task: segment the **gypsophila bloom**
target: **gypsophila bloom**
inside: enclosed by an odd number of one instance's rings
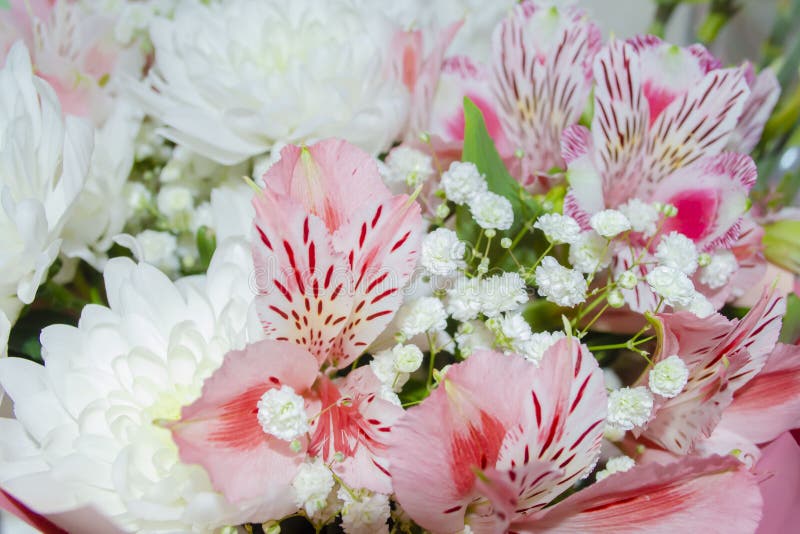
[[[530,338],[532,334],[530,324],[523,318],[521,314],[515,313],[506,313],[497,319],[497,323],[499,331],[504,338],[508,340],[514,345],[522,342]]]
[[[642,233],[646,236],[650,236],[656,233],[659,213],[656,207],[637,198],[633,198],[626,203],[619,207],[619,211],[623,213],[627,218],[633,231]]]
[[[421,365],[423,358],[422,352],[417,346],[412,344],[405,345],[397,344],[392,350],[394,360],[393,364],[396,371],[400,373],[411,373],[417,370]]]
[[[607,209],[593,215],[590,220],[590,226],[600,235],[607,238],[612,238],[631,229],[631,224],[627,217],[620,211],[611,209]]]
[[[716,310],[713,304],[702,293],[695,291],[688,306],[678,308],[684,309],[700,318],[705,318],[713,314]]]
[[[555,332],[540,332],[534,333],[526,340],[520,344],[517,352],[524,357],[532,362],[537,363],[541,360],[546,350],[556,343],[557,341],[566,337],[565,333],[560,330]]]
[[[692,275],[697,270],[698,264],[698,253],[696,248],[694,242],[684,235],[674,231],[665,236],[662,236],[656,250],[655,256],[661,265],[674,268],[688,275]]]
[[[397,406],[402,407],[402,402],[397,394],[394,390],[391,385],[382,384],[378,391],[378,397],[391,403]]]
[[[304,406],[304,400],[301,396],[297,395],[292,387],[287,385],[283,385],[279,388],[272,388],[265,392],[257,403],[257,419],[264,432],[286,441],[291,441],[305,434],[309,429],[308,419]]]
[[[450,166],[448,170],[443,173],[441,177],[441,184],[444,190],[447,199],[457,204],[466,204],[479,195],[487,191],[487,185],[486,180],[473,163],[467,162],[454,161]]]
[[[593,231],[585,231],[580,234],[574,243],[572,243],[569,249],[569,263],[577,270],[588,274],[608,267],[611,261],[611,255],[609,250],[608,243],[605,239]]]
[[[631,289],[635,287],[638,282],[638,278],[634,272],[627,270],[618,275],[616,281],[618,285],[624,289]]]
[[[446,329],[446,321],[447,313],[441,301],[434,297],[422,297],[405,305],[400,313],[399,324],[400,332],[408,338],[427,332],[434,332]]]
[[[455,282],[452,288],[448,289],[447,294],[447,312],[455,319],[461,321],[468,321],[476,318],[481,310],[481,296],[482,280],[477,278],[468,278],[461,275]]]
[[[672,355],[656,364],[649,372],[648,385],[651,391],[666,398],[671,398],[676,396],[682,391],[688,380],[689,371],[683,360],[677,355]]]
[[[622,293],[619,289],[614,289],[609,291],[606,298],[608,305],[613,308],[621,308],[625,303],[624,295]]]
[[[392,349],[376,352],[370,362],[371,370],[381,383],[388,387],[391,391],[400,391],[402,387],[408,380],[408,374],[404,373],[398,373],[395,363],[396,358]]]
[[[604,469],[596,473],[596,480],[600,481],[612,474],[620,472],[625,472],[631,469],[635,466],[634,460],[625,455],[612,458],[608,460]]]
[[[128,182],[123,189],[123,194],[125,195],[127,202],[127,206],[131,213],[136,214],[145,211],[152,201],[152,195],[145,185],[139,182]]]
[[[458,346],[459,352],[462,357],[467,357],[477,350],[482,349],[491,349],[494,342],[495,336],[481,321],[471,321],[469,322],[463,322],[459,325],[455,335],[455,340]]]
[[[546,256],[535,270],[536,284],[540,295],[561,306],[569,307],[577,305],[586,300],[587,283],[582,274],[578,271],[561,266],[556,259],[551,256]]]
[[[145,230],[136,236],[136,240],[141,248],[143,260],[169,273],[175,273],[179,268],[179,261],[177,255],[177,249],[178,245],[176,237],[170,233],[151,230]]]
[[[725,285],[733,274],[737,269],[738,265],[735,255],[730,250],[721,250],[712,254],[709,263],[701,269],[699,278],[700,282],[713,289],[717,289]]]
[[[555,213],[551,213],[543,215],[537,219],[533,226],[541,230],[549,241],[554,244],[564,244],[562,243],[572,244],[576,242],[581,234],[581,230],[579,224],[571,217]]]
[[[388,527],[387,522],[390,516],[389,496],[364,490],[352,490],[353,494],[344,488],[340,488],[337,495],[344,502],[341,516],[343,530],[348,534],[367,534],[388,533]]]
[[[651,392],[645,387],[638,387],[634,388],[627,387],[611,391],[608,400],[608,415],[607,419],[608,423],[622,430],[630,430],[635,427],[643,425],[649,420],[653,405],[653,398]]]
[[[160,213],[177,229],[181,229],[186,226],[194,206],[194,201],[192,193],[188,188],[177,185],[169,185],[161,188],[156,198],[156,205]]]
[[[617,427],[612,425],[606,424],[604,428],[604,438],[610,441],[615,442],[621,441],[625,436],[626,431]]]
[[[393,149],[386,158],[386,164],[388,168],[388,174],[387,178],[390,183],[404,183],[410,187],[415,188],[426,181],[434,174],[433,161],[430,156],[418,150],[407,146],[402,145]]]
[[[302,464],[292,482],[297,506],[303,509],[309,517],[313,517],[327,506],[328,497],[334,486],[334,480],[331,472],[322,459],[318,457]]]
[[[459,240],[455,232],[446,228],[438,228],[426,236],[422,243],[420,264],[432,274],[446,276],[452,274],[459,269],[464,267],[465,263],[463,259],[466,249],[465,243]]]
[[[487,318],[495,317],[504,312],[513,311],[529,300],[525,282],[518,273],[505,272],[501,274],[482,279],[480,283],[480,295],[479,300],[480,310]]]
[[[491,192],[486,191],[477,195],[469,203],[470,211],[474,219],[479,226],[484,229],[505,230],[509,229],[513,223],[514,217],[513,209],[509,200],[504,197]]]
[[[696,292],[690,279],[682,271],[666,266],[659,266],[646,275],[646,281],[654,292],[661,297],[663,297],[665,303],[672,306],[689,306],[695,297]]]

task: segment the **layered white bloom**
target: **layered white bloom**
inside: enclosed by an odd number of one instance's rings
[[[611,255],[607,241],[602,237],[593,231],[586,231],[581,233],[571,245],[569,249],[569,263],[577,270],[588,274],[605,268],[609,266],[611,261]]]
[[[479,285],[480,293],[478,299],[481,312],[488,318],[496,317],[505,312],[514,311],[529,300],[525,282],[518,273],[510,272],[505,272],[499,275],[481,279]]]
[[[685,307],[690,305],[695,297],[696,293],[692,282],[684,273],[677,269],[665,266],[659,266],[646,275],[646,281],[654,292],[658,295],[663,298],[665,303],[672,306],[680,306]]]
[[[397,372],[402,373],[412,373],[421,367],[423,356],[422,352],[417,346],[412,344],[404,345],[398,344],[391,350],[394,358],[394,367]]]
[[[262,395],[257,404],[257,419],[264,432],[286,441],[291,441],[305,434],[310,428],[307,415],[305,411],[303,397],[297,395],[292,387],[287,385],[283,385],[279,388],[271,388]]]
[[[481,194],[487,191],[488,186],[485,178],[473,163],[467,162],[453,161],[448,170],[443,173],[441,177],[441,184],[447,199],[457,204],[466,204]]]
[[[712,254],[709,263],[701,269],[699,278],[700,282],[713,289],[717,289],[725,285],[733,274],[738,268],[738,264],[735,256],[730,250],[721,250]]]
[[[685,309],[700,318],[705,318],[716,312],[716,309],[711,301],[706,296],[699,292],[695,291],[688,306],[678,306],[677,309]]]
[[[387,522],[390,516],[389,496],[383,494],[373,493],[366,490],[353,490],[354,495],[342,487],[338,492],[338,496],[343,502],[341,517],[343,530],[348,534],[373,534],[388,533],[388,527]]]
[[[677,355],[672,355],[656,364],[649,372],[648,380],[648,384],[651,391],[666,398],[671,398],[676,396],[682,391],[688,380],[689,371],[683,360]]]
[[[582,274],[578,271],[561,266],[556,259],[551,256],[546,256],[535,270],[536,283],[538,287],[538,294],[561,306],[571,307],[585,301],[588,285]]]
[[[45,366],[15,358],[0,360],[0,382],[14,402],[16,420],[0,419],[0,485],[40,513],[53,513],[90,505],[129,531],[205,532],[223,525],[239,524],[256,515],[255,503],[230,504],[214,490],[202,467],[180,463],[176,443],[161,422],[178,419],[181,408],[199,397],[204,380],[214,372],[227,352],[255,339],[260,329],[255,314],[248,314],[253,295],[248,285],[250,265],[248,243],[224,243],[218,248],[207,275],[182,279],[174,283],[152,266],[120,258],[108,262],[104,275],[109,307],[91,306],[84,308],[78,327],[56,325],[45,328],[41,336]]]
[[[642,233],[646,236],[650,236],[656,233],[659,216],[659,212],[656,207],[637,198],[633,198],[626,203],[619,207],[619,211],[623,213],[629,221],[633,231]]]
[[[481,321],[471,321],[460,323],[455,335],[455,338],[461,357],[468,357],[476,351],[483,349],[491,349],[494,343],[495,336]]]
[[[635,466],[635,461],[631,458],[625,455],[612,458],[608,460],[604,469],[597,472],[595,480],[600,481],[612,474],[629,471],[631,469]]]
[[[531,337],[532,333],[530,325],[521,314],[515,313],[506,313],[497,319],[499,333],[514,346],[517,346]]]
[[[400,332],[409,339],[416,335],[428,332],[434,332],[444,330],[447,325],[446,323],[447,313],[441,300],[434,297],[423,297],[409,303],[400,310],[398,320]]]
[[[388,155],[386,159],[386,163],[388,170],[388,174],[387,178],[390,183],[403,183],[412,188],[415,188],[426,181],[434,174],[433,161],[430,156],[416,149],[403,145],[393,149]]]
[[[318,457],[301,465],[292,483],[295,494],[295,501],[298,507],[302,508],[309,517],[313,517],[327,507],[329,496],[334,486],[334,481],[332,473],[321,458]]]
[[[593,215],[590,220],[590,226],[600,235],[607,238],[612,238],[631,229],[631,223],[623,213],[617,210],[607,209]]]
[[[692,275],[697,270],[698,264],[698,253],[695,245],[693,241],[681,233],[673,231],[661,238],[656,250],[655,256],[658,261],[662,265],[676,269],[688,275]]]
[[[457,279],[451,288],[447,290],[447,312],[455,319],[461,321],[468,321],[476,318],[481,311],[481,279],[462,276]]]
[[[614,427],[624,430],[630,430],[638,426],[644,425],[649,419],[653,406],[654,401],[651,392],[645,387],[638,387],[634,388],[627,387],[611,391],[608,400],[608,411],[607,422]]]
[[[450,275],[466,265],[463,259],[466,252],[466,245],[458,237],[454,231],[446,228],[438,228],[426,236],[423,240],[421,249],[420,262],[425,269],[432,274],[445,276]]]
[[[2,275],[0,307],[12,324],[23,305],[32,302],[39,286],[45,279],[49,268],[58,255],[64,226],[74,212],[74,204],[85,183],[91,155],[93,134],[89,123],[72,117],[62,118],[60,105],[52,88],[33,74],[28,52],[21,43],[12,46],[0,74],[0,198],[2,205],[0,212],[0,271]]]
[[[518,353],[534,363],[538,363],[544,355],[545,351],[557,342],[557,341],[566,337],[565,333],[560,330],[555,332],[540,332],[534,333],[518,347]]]
[[[409,376],[403,373],[398,373],[395,364],[395,356],[391,348],[377,352],[373,355],[373,359],[370,362],[370,366],[373,373],[383,385],[393,392],[400,391],[408,380]]]
[[[395,78],[388,67],[391,39],[396,28],[375,3],[362,0],[312,0],[304,2],[266,2],[262,0],[232,0],[224,2],[181,1],[172,18],[158,17],[150,23],[150,35],[155,48],[155,61],[147,81],[136,90],[149,112],[165,123],[164,136],[222,163],[235,163],[265,152],[276,142],[308,142],[330,137],[341,137],[375,154],[387,149],[399,134],[406,120],[408,94],[401,81]]]
[[[564,244],[562,243],[572,244],[576,242],[579,238],[581,231],[579,224],[571,217],[555,213],[551,213],[543,215],[537,219],[533,226],[541,230],[549,241],[554,244]]]
[[[506,230],[510,228],[513,223],[514,217],[513,209],[509,200],[502,196],[488,191],[479,194],[469,201],[469,209],[476,223],[483,229]]]

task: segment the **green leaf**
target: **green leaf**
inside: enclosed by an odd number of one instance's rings
[[[543,211],[539,202],[518,183],[510,174],[496,148],[493,140],[488,132],[482,112],[469,98],[465,97],[463,106],[465,123],[462,160],[474,163],[480,172],[485,175],[489,191],[509,199],[514,212],[514,223],[508,231],[497,233],[513,237],[522,229],[524,224],[532,220]],[[477,240],[480,230],[472,218],[466,206],[458,206],[456,213],[456,231],[462,240],[473,243]]]
[[[800,241],[797,240],[800,233],[800,221],[790,220],[781,220],[764,226],[765,234],[762,240],[764,247],[764,254],[769,261],[795,274],[800,274]]]
[[[779,340],[781,343],[794,344],[800,337],[800,299],[793,292],[787,296],[787,309],[784,318]]]

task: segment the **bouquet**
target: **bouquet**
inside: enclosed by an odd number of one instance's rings
[[[239,532],[452,533],[673,532],[686,529],[725,533],[785,532],[796,526],[800,449],[790,431],[800,427],[800,310],[795,275],[800,273],[800,214],[793,205],[800,183],[799,43],[789,32],[800,2],[782,2],[760,64],[724,62],[709,50],[741,5],[723,0],[701,7],[700,43],[681,47],[662,38],[678,0],[660,0],[650,35],[605,38],[587,11],[571,2],[525,1],[207,0],[10,0],[0,14],[4,60],[0,72],[0,288],[0,332],[5,350],[0,363],[0,505],[45,532]]]

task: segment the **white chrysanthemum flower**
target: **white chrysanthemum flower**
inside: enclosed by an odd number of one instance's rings
[[[0,446],[5,467],[0,471],[0,485],[40,513],[47,514],[89,505],[130,531],[202,532],[249,521],[258,503],[229,504],[214,488],[202,467],[180,462],[177,446],[162,422],[178,419],[181,408],[199,398],[204,380],[216,370],[229,350],[242,348],[247,342],[255,340],[260,330],[256,316],[249,313],[253,295],[248,283],[251,267],[248,242],[220,244],[207,274],[173,281],[150,265],[119,257],[108,262],[104,275],[109,306],[85,306],[77,327],[55,324],[44,329],[41,337],[44,366],[17,358],[0,360],[0,382],[14,401],[16,420],[1,419]]]
[[[386,159],[386,163],[388,170],[388,174],[387,178],[390,183],[402,183],[407,185],[412,188],[415,188],[429,179],[434,174],[433,161],[429,155],[416,149],[402,145],[391,150]]]
[[[303,397],[297,395],[292,387],[287,385],[283,385],[279,388],[271,388],[262,395],[257,404],[257,419],[264,432],[289,442],[305,434],[309,429],[308,416],[305,411]]]
[[[625,215],[629,222],[633,231],[642,233],[646,236],[650,236],[656,233],[659,216],[659,211],[656,207],[637,198],[633,198],[618,208]]]
[[[700,282],[713,289],[717,289],[725,285],[733,274],[738,268],[738,264],[735,256],[730,250],[721,250],[712,254],[709,263],[701,269],[699,278]]]
[[[620,472],[627,472],[635,466],[635,462],[632,458],[623,455],[611,458],[607,461],[604,469],[597,472],[596,479],[598,482],[611,475]]]
[[[335,484],[331,471],[321,458],[317,457],[302,464],[298,470],[292,483],[295,494],[295,501],[298,507],[302,508],[311,519],[328,506],[328,498]]]
[[[517,352],[529,360],[535,363],[539,363],[543,357],[546,350],[553,346],[557,341],[566,337],[565,333],[560,331],[554,332],[541,332],[533,333],[530,338],[521,343]]]
[[[406,345],[398,344],[392,350],[394,368],[399,373],[412,373],[421,367],[423,357],[422,351],[416,345],[410,344]]]
[[[607,209],[593,215],[590,219],[590,226],[600,235],[607,238],[612,238],[631,229],[631,224],[627,217],[620,211],[611,209]]]
[[[481,312],[488,318],[499,316],[503,312],[514,311],[529,300],[527,292],[526,283],[518,273],[510,272],[505,272],[499,275],[481,279],[479,285],[480,294],[478,298]]]
[[[674,268],[688,275],[692,275],[697,270],[698,264],[698,253],[694,242],[683,234],[674,231],[665,236],[662,236],[655,252],[655,257],[661,265]]]
[[[609,424],[623,430],[630,430],[635,427],[644,425],[649,419],[652,411],[654,401],[651,392],[645,387],[642,386],[634,388],[626,387],[612,391],[608,398],[608,415],[607,420]]]
[[[476,318],[481,311],[481,279],[462,276],[457,278],[454,284],[447,292],[447,312],[455,319],[459,321],[468,321]]]
[[[488,191],[479,194],[469,201],[469,209],[476,223],[483,229],[507,230],[512,226],[514,218],[513,208],[509,200],[502,196]]]
[[[460,323],[455,335],[455,339],[459,352],[462,357],[468,357],[476,351],[484,349],[487,350],[492,348],[496,336],[480,321],[472,321]]]
[[[366,490],[347,490],[341,487],[338,492],[338,496],[344,503],[341,515],[343,531],[348,534],[373,534],[388,533],[388,521],[390,514],[389,496],[383,494],[373,493]]]
[[[438,228],[423,238],[419,263],[433,275],[449,276],[466,265],[463,259],[466,252],[466,245],[458,237],[454,231],[446,228]]]
[[[441,300],[434,297],[423,297],[411,302],[406,305],[400,310],[398,322],[401,333],[409,339],[419,334],[444,330],[447,325],[446,323],[447,313]]]
[[[646,275],[646,280],[654,292],[658,295],[663,298],[665,303],[672,306],[679,306],[685,307],[690,305],[695,297],[696,293],[691,280],[681,271],[668,266],[659,266]]]
[[[373,2],[361,0],[313,0],[302,2],[265,2],[261,0],[232,0],[224,2],[183,1],[176,8],[173,17],[156,17],[150,24],[150,36],[155,49],[155,60],[147,80],[136,89],[148,112],[165,123],[163,135],[223,164],[236,163],[268,151],[275,142],[309,142],[330,137],[343,138],[374,154],[385,151],[399,135],[407,119],[408,91],[390,69],[392,35],[398,29]]]
[[[147,262],[170,274],[174,274],[178,271],[180,266],[177,254],[178,246],[177,239],[172,233],[150,230],[148,229],[138,234],[135,238],[136,242],[141,249],[142,259]]]
[[[569,307],[577,305],[586,300],[587,283],[582,274],[578,271],[561,266],[556,259],[551,256],[546,256],[535,270],[536,283],[538,287],[538,294],[561,306]]]
[[[92,132],[90,124],[73,117],[62,118],[60,105],[52,88],[33,74],[28,52],[22,43],[17,43],[10,50],[0,73],[0,198],[2,202],[0,213],[0,235],[3,239],[0,254],[0,270],[2,277],[0,307],[11,323],[15,321],[23,305],[32,302],[39,286],[46,278],[49,268],[60,252],[62,230],[74,211],[74,205],[86,181],[92,149]]]
[[[578,240],[581,233],[581,229],[578,223],[571,217],[555,213],[550,213],[541,216],[536,221],[533,226],[541,230],[549,241],[554,244],[564,244],[562,243],[573,244]]]
[[[681,392],[688,381],[689,371],[683,360],[677,355],[672,355],[656,364],[649,372],[648,384],[651,391],[666,398],[673,398]]]
[[[611,259],[611,255],[608,243],[605,239],[593,231],[585,231],[580,234],[574,243],[572,243],[569,249],[569,263],[577,270],[587,274],[604,269],[610,265]]]
[[[454,161],[450,166],[448,170],[443,173],[441,177],[441,184],[447,199],[457,204],[464,204],[468,203],[473,199],[487,191],[487,183],[485,178],[473,163],[467,162]]]

